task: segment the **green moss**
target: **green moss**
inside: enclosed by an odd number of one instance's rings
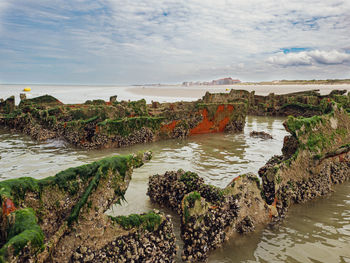
[[[25,106],[26,105],[31,105],[38,104],[36,105],[51,104],[49,105],[58,104],[62,104],[61,102],[52,96],[48,95],[45,95],[37,97],[30,99],[22,100],[19,105],[21,107]]]
[[[17,117],[22,114],[22,111],[20,109],[16,109],[10,113],[2,115],[6,118],[4,119],[13,119]]]
[[[51,125],[55,125],[57,123],[57,119],[56,116],[50,116],[47,118],[47,122]]]
[[[60,107],[54,107],[49,109],[48,110],[48,114],[51,116],[58,116],[58,115],[63,113],[62,108]]]
[[[334,95],[333,98],[334,100],[338,105],[340,109],[341,107],[345,109],[346,109],[350,108],[349,96],[348,98],[348,96],[340,95]]]
[[[93,117],[92,117],[86,120],[80,120],[80,123],[84,125],[89,124],[87,123],[91,123],[97,120],[98,118],[99,120],[99,116],[95,116]]]
[[[95,169],[94,176],[83,194],[77,203],[72,210],[71,214],[68,218],[68,225],[71,225],[75,221],[76,221],[79,215],[81,209],[86,203],[92,191],[96,189],[99,183],[100,179],[108,173],[108,171],[114,172],[118,171],[122,178],[125,178],[126,172],[131,166],[139,166],[141,161],[136,159],[131,155],[127,156],[122,156],[112,157],[106,158],[98,162],[98,167],[96,171]],[[120,188],[116,189],[117,190]]]
[[[136,116],[146,116],[150,115],[148,113],[147,105],[145,99],[140,99],[142,100],[128,102],[128,107],[131,108]]]
[[[44,242],[44,236],[43,232],[40,227],[37,223],[37,218],[36,218],[34,210],[30,208],[24,208],[14,212],[15,220],[14,224],[10,226],[8,232],[8,236],[6,244],[0,249],[0,256],[4,261],[8,256],[9,249],[14,248],[14,255],[18,255],[18,254],[26,245],[30,244],[32,250],[33,249],[37,252],[43,248]]]
[[[24,198],[26,193],[29,192],[36,193],[40,197],[43,188],[52,185],[56,185],[71,195],[75,195],[80,190],[80,186],[77,181],[78,178],[85,182],[89,181],[88,185],[81,197],[73,209],[68,219],[68,223],[70,224],[78,218],[80,210],[86,203],[93,190],[95,190],[99,183],[100,179],[110,171],[114,173],[117,171],[123,181],[125,177],[126,173],[131,166],[138,167],[143,164],[141,153],[139,153],[135,158],[133,155],[109,157],[93,163],[73,168],[68,169],[59,173],[54,176],[39,180],[33,178],[27,177],[2,181],[0,183],[0,203],[6,198],[11,198],[17,206]]]
[[[198,188],[198,186],[197,184],[199,180],[199,178],[198,174],[191,172],[188,171],[180,176],[180,181],[184,183],[186,185],[187,189],[187,191],[191,192]]]
[[[85,110],[79,109],[75,109],[70,112],[70,116],[71,116],[73,120],[79,120],[86,119],[87,117],[84,111]]]
[[[201,198],[201,196],[199,192],[195,191],[193,192],[192,192],[185,197],[185,201],[188,203],[189,207],[193,207],[196,200],[200,200]]]
[[[190,218],[190,215],[188,207],[185,205],[184,208],[184,218],[185,224],[187,224]]]
[[[99,126],[104,127],[108,134],[120,135],[124,137],[126,137],[132,133],[136,131],[141,129],[142,127],[146,127],[150,128],[154,131],[159,130],[161,125],[161,122],[165,119],[162,117],[147,117],[141,116],[143,117],[137,117],[125,118],[117,120],[110,120],[108,119],[98,123]]]
[[[23,200],[26,193],[28,192],[32,192],[39,193],[40,191],[40,185],[38,180],[33,178],[27,177],[21,177],[23,178],[11,179],[3,181],[0,182],[0,203],[2,203],[4,199],[9,198],[17,205],[18,205],[19,200]]]
[[[291,116],[290,115],[285,123],[285,126],[286,124],[288,130],[294,135],[299,131],[299,133],[301,129],[304,125],[304,129],[303,133],[307,133],[308,132],[317,125],[323,122],[323,118],[320,116],[314,116],[309,118],[299,117],[298,118]]]
[[[190,213],[190,209],[195,207],[195,203],[197,200],[201,200],[201,195],[199,192],[195,191],[191,193],[190,193],[185,197],[184,202],[184,210],[183,215],[185,223],[186,225],[189,221],[191,216]]]
[[[343,128],[338,128],[336,131],[337,134],[342,136],[342,137],[346,136],[348,132],[347,129]]]
[[[332,143],[332,140],[323,133],[313,132],[315,133],[310,133],[306,144],[309,150],[313,152],[317,152],[321,151]]]
[[[101,99],[96,99],[98,100],[92,100],[92,104],[95,105],[104,105],[107,103],[105,101]]]
[[[162,217],[160,215],[153,212],[149,212],[149,213],[139,215],[137,214],[132,214],[128,216],[126,216],[110,217],[112,221],[116,222],[117,223],[123,227],[124,229],[129,230],[133,228],[142,228],[149,231],[154,231],[158,228],[162,221]]]
[[[284,109],[289,107],[293,107],[297,108],[301,110],[308,110],[317,111],[321,113],[323,112],[323,111],[322,107],[310,104],[306,104],[298,102],[290,102],[292,103],[287,103],[282,106],[281,109]]]

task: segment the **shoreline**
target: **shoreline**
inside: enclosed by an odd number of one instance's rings
[[[141,86],[143,87],[135,86],[126,88],[126,92],[136,95],[149,97],[178,98],[199,99],[204,96],[206,92],[225,93],[229,93],[231,89],[238,90],[245,90],[250,92],[255,91],[256,95],[266,96],[271,93],[280,94],[286,94],[294,92],[306,91],[318,89],[320,90],[321,95],[329,94],[333,90],[340,89],[350,91],[350,84],[334,84],[330,85],[318,84],[308,84],[302,85],[288,84],[284,85],[272,84],[264,84],[258,85],[252,84],[240,85],[234,84],[236,85],[200,86],[193,86],[189,87],[183,86]]]

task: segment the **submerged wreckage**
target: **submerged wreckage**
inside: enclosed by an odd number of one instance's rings
[[[273,156],[259,171],[259,175],[245,174],[237,177],[224,189],[205,184],[203,179],[194,173],[181,170],[150,176],[148,194],[152,201],[171,208],[181,216],[181,236],[184,242],[182,260],[190,262],[205,261],[210,251],[218,247],[228,238],[255,230],[258,225],[276,224],[284,218],[290,205],[306,201],[330,193],[333,184],[342,183],[350,177],[350,98],[341,91],[335,91],[323,97],[316,91],[280,95],[258,96],[245,91],[232,91],[227,94],[206,94],[200,101],[145,105],[145,101],[131,102],[116,102],[114,97],[110,102],[94,101],[78,105],[64,105],[51,96],[45,96],[29,100],[22,100],[18,107],[11,98],[0,103],[0,125],[24,132],[37,139],[55,138],[60,137],[77,146],[91,148],[118,147],[165,138],[184,137],[192,134],[225,131],[239,131],[243,129],[246,114],[289,116],[283,125],[291,135],[285,137],[281,156]],[[123,197],[131,177],[132,170],[151,158],[148,152],[142,154],[107,158],[97,162],[60,172],[56,176],[38,180],[31,178],[19,178],[0,182],[0,202],[2,209],[0,217],[0,262],[25,262],[30,260],[41,262],[173,262],[176,254],[175,235],[170,217],[156,211],[147,214],[113,217],[103,214],[112,204],[119,202]]]

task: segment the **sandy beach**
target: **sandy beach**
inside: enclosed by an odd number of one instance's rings
[[[150,97],[154,96],[155,97],[182,98],[187,98],[198,99],[205,95],[206,92],[208,91],[212,93],[218,93],[224,92],[228,93],[232,89],[240,89],[250,91],[255,91],[255,94],[260,95],[267,95],[271,93],[280,94],[284,94],[301,91],[319,89],[322,95],[327,94],[333,90],[337,89],[350,91],[350,84],[345,84],[343,85],[237,85],[203,86],[192,86],[188,87],[179,85],[177,86],[156,86],[130,87],[126,89],[126,91],[139,96]]]

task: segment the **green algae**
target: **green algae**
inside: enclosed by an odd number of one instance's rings
[[[59,173],[54,176],[39,180],[28,177],[6,180],[0,182],[0,204],[7,198],[11,199],[15,202],[16,206],[22,206],[27,193],[35,193],[40,202],[42,193],[45,187],[56,186],[74,196],[78,194],[81,186],[77,181],[87,182],[87,186],[79,197],[78,201],[73,207],[70,213],[65,219],[69,227],[78,219],[80,211],[85,204],[91,208],[91,201],[88,200],[92,192],[96,189],[99,184],[101,179],[106,177],[112,172],[115,191],[119,198],[124,198],[119,185],[124,182],[128,172],[131,167],[138,167],[142,165],[144,154],[140,152],[136,155],[116,156],[106,158],[96,162],[65,170]],[[4,246],[0,249],[0,262],[5,262],[10,248],[13,250],[16,255],[28,244],[31,243],[31,248],[38,252],[43,246],[44,235],[40,227],[37,222],[44,212],[41,204],[37,211],[37,216],[32,208],[26,208],[17,210],[8,216],[15,219],[15,223],[8,227],[7,239]],[[141,217],[141,221],[145,229],[150,231],[156,228],[160,223],[159,216],[150,213]],[[55,207],[59,208],[60,204],[56,199]]]
[[[192,192],[185,197],[185,201],[188,202],[189,207],[193,207],[196,200],[200,200],[201,198],[201,194],[199,192],[195,191],[193,192]]]
[[[5,180],[0,182],[0,201],[2,202],[7,198],[9,198],[17,205],[24,199],[27,192],[37,193],[39,198],[44,187],[52,185],[56,185],[61,189],[67,192],[71,195],[75,195],[79,189],[79,185],[77,181],[78,178],[85,182],[91,179],[88,185],[79,201],[73,209],[71,214],[68,219],[69,223],[72,223],[78,217],[80,209],[83,207],[92,191],[97,187],[100,179],[108,173],[108,171],[117,172],[120,177],[124,179],[127,171],[131,166],[138,167],[143,164],[140,152],[136,158],[132,155],[108,157],[99,161],[77,167],[67,169],[59,173],[52,177],[48,177],[40,180],[29,177],[25,177],[14,179]]]
[[[317,111],[321,113],[323,113],[323,108],[320,106],[318,106],[310,104],[306,104],[298,102],[294,102],[292,103],[287,103],[283,105],[282,105],[281,109],[284,109],[288,107],[296,107],[302,110],[306,110]]]
[[[61,102],[54,97],[50,95],[45,95],[41,96],[29,99],[23,100],[20,102],[19,106],[22,107],[28,105],[40,105],[51,104],[49,105],[56,104],[62,104]]]
[[[201,195],[199,192],[195,191],[190,193],[184,198],[184,210],[183,214],[185,223],[186,223],[189,221],[190,217],[190,212],[189,210],[194,207],[196,201],[201,199]]]
[[[287,130],[291,132],[292,136],[293,134],[295,137],[298,130],[299,132],[304,125],[304,129],[305,129],[303,133],[308,133],[313,128],[317,125],[323,122],[323,117],[319,116],[315,116],[308,118],[301,117],[297,117],[289,116],[286,122]]]
[[[198,186],[197,183],[200,177],[199,176],[199,175],[193,172],[188,171],[188,172],[185,173],[181,175],[180,180],[182,182],[186,185],[188,191],[190,192],[196,189],[197,189]]]
[[[133,228],[140,228],[140,227],[145,230],[151,231],[155,231],[158,228],[162,221],[162,217],[158,214],[154,213],[156,212],[151,211],[151,212],[139,215],[137,214],[132,214],[128,216],[126,216],[110,217],[112,221],[117,223],[123,227],[124,229],[129,230]]]
[[[36,252],[42,251],[44,244],[44,235],[42,230],[38,224],[37,221],[34,210],[31,208],[25,208],[13,212],[15,220],[14,224],[9,227],[7,241],[5,245],[0,249],[0,262],[5,262],[12,247],[14,250],[14,255],[18,255],[26,245],[30,244],[31,249],[32,249]]]
[[[136,116],[149,116],[148,110],[147,107],[146,100],[144,99],[140,99],[142,100],[128,102],[128,108],[131,108]]]
[[[141,129],[143,127],[148,127],[152,129],[154,131],[159,130],[161,126],[161,124],[164,119],[163,117],[148,117],[143,116],[139,117],[135,117],[125,118],[117,120],[113,120],[107,119],[103,121],[98,123],[99,126],[105,128],[108,134],[120,135],[124,137],[126,137],[136,131]]]

